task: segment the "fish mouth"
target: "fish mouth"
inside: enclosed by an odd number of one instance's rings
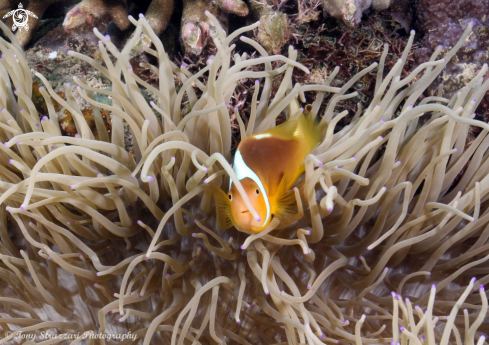
[[[244,210],[246,211],[242,211],[241,213],[248,213],[250,211],[248,210]]]

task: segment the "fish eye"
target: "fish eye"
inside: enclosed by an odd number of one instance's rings
[[[257,195],[261,194],[260,193],[259,189],[255,189],[256,196]]]
[[[230,192],[228,195],[228,198],[231,202],[232,200],[232,196]]]

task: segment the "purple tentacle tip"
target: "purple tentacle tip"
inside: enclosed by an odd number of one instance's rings
[[[433,283],[431,288],[433,289],[436,289],[435,283],[434,285]]]
[[[110,36],[108,35],[103,36],[107,39],[110,39]]]
[[[195,237],[195,233],[192,233],[191,236],[194,237]]]
[[[324,334],[321,334],[320,337],[321,338],[323,339],[324,338]]]
[[[318,166],[320,167],[324,165],[323,164],[322,162],[318,162]]]
[[[311,288],[310,284],[309,286],[308,284],[307,289],[310,290]]]
[[[480,289],[483,290],[484,290],[484,285],[482,284],[480,284]]]
[[[471,280],[471,282],[475,282],[477,278],[475,277],[474,276]]]
[[[402,331],[406,330],[405,329],[405,328],[401,326],[400,329]]]
[[[332,207],[328,207],[327,209],[328,211],[332,211],[334,209]]]
[[[15,145],[19,145],[19,142],[16,142]]]
[[[268,296],[270,293],[271,292],[267,291],[264,293]]]
[[[184,62],[183,64],[182,62],[181,67],[186,67],[187,66]]]
[[[26,207],[23,203],[20,207],[21,210],[25,210],[26,208]]]
[[[39,127],[39,124],[36,123],[35,126],[38,127]]]
[[[203,184],[207,184],[207,181],[205,180],[204,179]]]
[[[96,283],[92,284],[96,287],[98,284]]]
[[[261,222],[261,218],[259,217],[257,218],[256,219],[257,222]]]
[[[239,320],[235,321],[239,324],[241,321]]]
[[[54,144],[52,147],[51,145],[51,149],[55,149],[55,148]]]
[[[96,274],[96,276],[99,276],[100,275],[98,271]],[[81,258],[81,255],[80,256]]]
[[[145,259],[149,259],[149,255],[144,256],[147,258]]]
[[[198,220],[196,219],[195,218],[194,223],[197,223]]]
[[[143,295],[142,293],[138,296],[143,297],[144,293]]]
[[[243,251],[245,249],[244,245],[241,245],[240,247]]]
[[[154,178],[151,176],[149,176],[148,179],[149,182],[153,182]]]

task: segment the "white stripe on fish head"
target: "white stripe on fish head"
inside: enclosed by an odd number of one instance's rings
[[[233,167],[239,181],[245,178],[249,178],[255,182],[258,186],[264,198],[267,210],[267,215],[265,220],[263,224],[267,223],[271,215],[271,209],[267,193],[266,192],[264,186],[262,182],[254,171],[248,167],[244,161],[242,156],[239,150],[237,150],[235,156]],[[232,181],[230,178],[229,190],[231,190]]]

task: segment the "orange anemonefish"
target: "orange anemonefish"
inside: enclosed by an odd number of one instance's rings
[[[311,114],[302,113],[296,120],[290,120],[267,131],[249,136],[242,140],[237,149],[234,160],[233,168],[237,176],[259,216],[259,220],[256,220],[246,206],[234,183],[230,181],[229,191],[227,195],[221,190],[215,195],[217,211],[217,226],[219,231],[223,231],[234,225],[238,230],[249,233],[258,233],[264,230],[270,223],[273,217],[286,218],[295,213],[295,196],[292,188],[297,180],[304,172],[304,159],[321,140],[324,135],[326,126],[320,125]]]

